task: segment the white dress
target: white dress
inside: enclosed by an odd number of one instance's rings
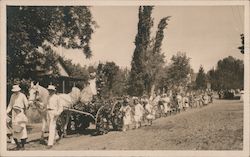
[[[12,125],[16,125],[24,128],[23,129],[21,132],[15,132],[13,129],[13,138],[15,138],[19,140],[22,139],[26,139],[27,137],[27,133],[26,124],[28,121],[27,117],[24,115],[23,111],[18,114],[16,114],[16,115],[12,122]]]
[[[142,120],[144,110],[142,105],[139,103],[135,105],[135,111],[134,118],[135,122],[141,122]]]
[[[183,97],[183,103],[184,107],[188,108],[189,106],[188,101],[189,103],[188,97]]]
[[[178,95],[177,94],[177,98],[176,96],[178,104],[178,108],[181,109],[183,108],[182,101],[182,96]]]
[[[126,106],[122,106],[120,109],[121,113],[122,111],[124,116],[123,117],[123,123],[124,125],[128,125],[132,124],[131,110],[132,110],[130,106],[128,105]]]
[[[209,101],[209,99],[208,95],[205,95],[203,99],[204,99],[204,104],[207,105]]]
[[[145,106],[145,109],[147,113],[146,119],[150,120],[154,119],[153,110],[153,106],[151,104],[147,103]]]
[[[27,98],[24,94],[20,92],[21,93],[16,94],[12,94],[10,100],[7,110],[7,112],[8,114],[11,110],[12,112],[12,121],[13,121],[16,115],[16,113],[11,109],[16,106],[19,107],[24,110],[25,109],[28,107],[28,102]]]
[[[170,105],[170,98],[169,97],[165,97],[162,99],[164,106],[164,113],[166,113],[171,110]]]

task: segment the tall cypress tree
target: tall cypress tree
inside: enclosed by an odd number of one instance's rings
[[[159,72],[162,71],[163,71],[163,67],[165,63],[164,59],[165,57],[163,53],[161,51],[162,42],[164,38],[164,30],[168,24],[167,21],[169,21],[170,16],[169,16],[161,19],[158,25],[158,29],[156,33],[156,35],[152,43],[152,48],[147,52],[149,57],[147,58],[149,59],[148,64],[147,72],[148,76],[147,80],[148,80],[147,88],[147,92],[153,92],[158,78],[159,80]]]
[[[131,95],[137,96],[141,96],[145,90],[145,86],[146,68],[145,62],[147,59],[147,50],[150,43],[150,30],[153,25],[153,20],[151,16],[152,10],[153,10],[153,6],[140,6],[139,9],[139,14],[138,31],[135,40],[135,48],[131,64],[131,70],[129,82],[128,94]]]

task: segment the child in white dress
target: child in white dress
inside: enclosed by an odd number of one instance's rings
[[[128,105],[128,101],[126,100],[124,100],[123,105],[120,109],[121,113],[122,111],[123,119],[123,130],[124,132],[128,129],[132,122],[131,112],[132,110],[130,106]]]
[[[134,98],[134,103],[135,107],[134,118],[136,125],[136,129],[142,126],[141,125],[141,124],[143,116],[144,110],[143,106],[139,103],[138,98]]]

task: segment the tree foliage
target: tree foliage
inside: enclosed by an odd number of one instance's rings
[[[128,75],[128,71],[125,69],[126,70],[121,69],[113,62],[106,62],[105,64],[101,63],[100,62],[97,68],[97,71],[96,76],[97,74],[97,78],[96,82],[98,91],[98,95],[104,97],[102,98],[107,98],[116,96],[120,96],[124,95],[125,92],[126,94],[126,87]]]
[[[136,36],[135,43],[135,49],[132,60],[131,65],[131,71],[130,75],[128,93],[131,95],[140,96],[145,93],[149,94],[151,90],[155,85],[157,83],[159,71],[161,71],[165,63],[164,59],[165,57],[161,51],[161,47],[164,36],[164,30],[168,24],[167,22],[170,17],[165,17],[161,19],[158,25],[158,29],[155,38],[151,39],[150,35],[151,33],[151,29],[153,25],[153,19],[151,16],[153,8],[152,6],[139,6],[139,13],[138,32]]]
[[[145,89],[145,77],[147,77],[146,70],[146,64],[145,60],[147,60],[147,51],[150,44],[150,30],[153,25],[153,20],[151,16],[151,15],[153,8],[152,6],[140,6],[139,9],[139,14],[138,31],[135,40],[135,48],[131,64],[131,70],[129,82],[129,86],[128,93],[131,95],[139,96],[142,95]]]
[[[190,60],[191,59],[187,57],[185,53],[178,52],[177,54],[172,56],[171,61],[171,63],[168,68],[167,73],[168,76],[167,77],[169,86],[173,87],[174,86],[178,87],[180,86],[184,87],[187,86],[189,79],[188,81],[188,77],[191,71]]]
[[[15,78],[24,78],[26,79],[36,77],[36,71],[49,71],[53,70],[52,74],[57,76],[56,62],[53,47],[61,46],[65,48],[82,49],[87,58],[91,56],[91,50],[89,46],[90,40],[96,24],[92,19],[91,13],[88,7],[83,6],[65,7],[48,6],[44,7],[16,6],[7,7],[7,70],[8,80],[12,80]]]
[[[200,66],[199,71],[198,73],[195,81],[196,85],[196,89],[201,89],[202,90],[206,89],[207,85],[206,82],[207,84],[206,79],[206,75],[202,66]]]
[[[160,74],[163,70],[165,62],[165,56],[161,51],[162,42],[164,38],[164,30],[168,24],[167,21],[168,21],[170,17],[169,16],[161,19],[158,25],[158,30],[157,30],[155,38],[152,41],[152,45],[149,51],[147,51],[148,59],[149,60],[144,63],[147,63],[146,74],[147,74],[147,78],[145,78],[147,82],[146,85],[146,89],[147,93],[151,92],[151,90],[155,90],[154,88],[159,83]]]
[[[244,65],[243,61],[230,56],[218,61],[216,69],[212,69],[208,72],[208,76],[210,83],[211,81],[212,89],[217,90],[221,90],[221,89],[225,90],[234,89],[243,89],[244,87]]]

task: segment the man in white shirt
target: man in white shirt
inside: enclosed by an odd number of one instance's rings
[[[29,108],[29,104],[26,96],[21,92],[21,87],[20,89],[19,85],[13,85],[12,90],[10,90],[14,93],[11,96],[10,101],[7,108],[7,115],[9,115],[10,115],[10,111],[11,113],[11,117],[10,121],[11,119],[10,125],[16,117],[16,112],[14,112],[13,107],[17,107],[21,108],[24,112],[25,114],[25,111]],[[12,142],[13,143],[14,143],[13,138],[8,135]],[[11,130],[9,133],[11,134]],[[8,117],[10,116],[8,116],[6,116]]]
[[[56,122],[59,116],[62,112],[63,111],[63,107],[59,104],[59,98],[57,94],[56,96],[56,90],[55,86],[51,85],[48,86],[49,94],[49,98],[47,107],[48,113],[49,131],[48,145],[48,149],[52,148],[53,144],[54,144],[54,140],[57,138],[59,138],[58,134],[56,130]]]
[[[22,109],[24,111],[28,109],[29,105],[27,98],[21,91],[21,87],[20,89],[19,85],[14,85],[12,89],[13,94],[11,96],[9,104],[7,108],[7,114],[9,114],[12,110],[12,120],[14,119],[16,115],[14,111],[11,109],[14,107],[18,107]]]

